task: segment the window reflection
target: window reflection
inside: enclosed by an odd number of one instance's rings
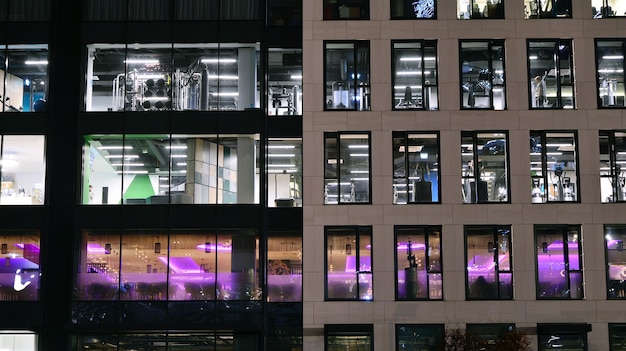
[[[478,227],[469,226],[465,230],[465,238],[467,269],[466,284],[466,297],[471,300],[476,299],[480,300],[487,299],[513,299],[512,255],[511,232],[510,226]]]
[[[549,18],[572,18],[572,0],[524,0],[524,13],[526,19]]]
[[[438,300],[443,299],[442,288],[441,227],[437,226],[426,226],[406,227],[395,227],[396,241],[396,251],[397,271],[396,275],[397,289],[397,299],[427,299]]]
[[[302,207],[302,139],[269,139],[267,149],[267,167],[268,191],[268,207]]]
[[[324,14],[323,19],[326,20],[365,20],[369,19],[369,0],[324,0]]]
[[[0,191],[0,205],[44,205],[45,165],[44,153],[45,143],[45,137],[38,135],[0,135],[0,160],[2,167],[0,170],[1,186]]]
[[[330,133],[325,133],[325,171],[324,200],[325,204],[360,203],[368,203],[371,201],[370,196],[370,181],[371,177],[370,172],[370,161],[369,134],[343,133]]]
[[[373,300],[372,264],[372,231],[371,227],[338,227],[326,229],[326,300]]]
[[[601,202],[621,202],[626,201],[626,168],[622,169],[626,163],[626,132],[618,131],[599,131],[600,160],[599,168],[600,174],[600,188]]]
[[[44,44],[25,44],[23,45],[14,45],[0,46],[0,112],[47,112],[48,78],[47,68],[48,62],[48,46]]]
[[[625,92],[624,83],[625,79],[624,70],[626,67],[626,60],[623,59],[626,52],[626,40],[612,40],[596,40],[595,44],[598,90],[598,107],[607,108],[623,108],[625,105]],[[626,8],[626,0],[624,3]]]
[[[580,226],[569,225],[571,226],[536,226],[535,231],[537,273],[537,299],[544,299],[557,298],[564,299],[583,299],[582,253],[580,231]]]
[[[369,41],[353,41],[351,42],[327,42],[324,44],[325,58],[324,64],[325,74],[325,110],[357,110],[359,111],[370,110],[371,106],[370,89],[370,76]]]
[[[391,19],[436,19],[436,0],[391,0]]]
[[[460,43],[461,79],[461,95],[463,108],[476,108],[500,110],[506,109],[505,71],[504,62],[504,40],[491,40],[489,41],[464,41]]]
[[[0,257],[4,261],[0,268],[0,300],[5,301],[14,301],[39,300],[40,266],[40,235],[37,231],[17,230],[7,231],[9,230],[0,231]]]
[[[620,225],[608,225],[604,227],[606,256],[607,260],[607,275],[608,279],[607,284],[607,297],[610,299],[626,299],[626,253],[624,253],[624,241],[626,238],[626,226]]]
[[[427,41],[401,42],[393,42],[393,81],[392,85],[393,109],[415,109],[438,110],[437,53],[437,41]]]
[[[267,254],[267,302],[293,302],[302,301],[302,238],[300,234],[292,233],[271,233],[268,239]]]
[[[592,13],[593,18],[600,18],[615,17],[626,16],[626,1],[622,0],[591,0],[592,9]]]
[[[394,179],[393,186],[393,194],[394,204],[421,203],[435,203],[439,202],[440,185],[439,178],[439,137],[438,133],[393,132]]]
[[[504,19],[504,0],[457,0],[457,11],[459,19]]]
[[[529,83],[530,108],[549,108],[572,109],[575,107],[574,98],[574,78],[572,40],[546,40],[544,41],[528,41]]]
[[[419,350],[428,351],[443,350],[445,343],[445,328],[443,324],[439,325],[419,324],[404,324],[400,325],[396,325],[396,350]]]
[[[467,132],[462,132],[461,150],[462,162],[461,166],[462,178],[462,197],[463,203],[475,203],[506,202],[510,201],[508,166],[508,147],[507,142],[508,132]]]
[[[530,158],[531,184],[531,193],[532,203],[559,202],[575,202],[580,201],[578,194],[579,187],[577,161],[577,138],[575,132],[558,132],[530,131]]]

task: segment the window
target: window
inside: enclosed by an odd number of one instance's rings
[[[391,19],[436,19],[437,15],[436,10],[437,0],[391,0]]]
[[[524,0],[524,13],[526,19],[549,18],[572,18],[572,0]]]
[[[395,226],[396,264],[396,299],[401,300],[427,299],[434,300],[443,300],[442,291],[442,266],[441,243],[441,226]]]
[[[579,225],[535,225],[536,261],[537,299],[583,299],[583,280],[581,234]]]
[[[609,339],[610,351],[626,351],[626,324],[617,324],[609,323]]]
[[[605,203],[626,201],[626,166],[622,171],[622,166],[626,164],[626,132],[622,131],[599,131],[600,161],[599,169],[600,171],[601,202]]]
[[[259,135],[142,135],[86,135],[83,151],[83,181],[82,204],[248,204],[259,203],[260,191],[257,164],[259,141]]]
[[[367,226],[346,226],[344,227],[326,227],[325,232],[325,250],[326,272],[325,283],[326,289],[325,296],[327,300],[373,300],[372,267],[372,228]]]
[[[368,20],[370,15],[369,12],[369,0],[324,0],[323,17],[324,20]]]
[[[577,163],[578,154],[577,149],[577,132],[541,131],[530,131],[530,151],[531,193],[532,203],[561,202],[579,202],[578,189],[580,188]]]
[[[302,233],[286,233],[270,232],[267,243],[267,302],[297,302],[302,301],[302,237]]]
[[[0,2],[0,22],[8,21],[11,22],[36,22],[49,21],[50,19],[51,6],[52,2],[49,0],[4,0]]]
[[[260,93],[258,88],[259,52],[259,44],[223,43],[200,44],[165,43],[161,44],[87,44],[87,69],[85,91],[85,111],[164,111],[168,110],[185,111],[233,111],[259,107],[258,102]]]
[[[480,340],[486,345],[494,345],[493,347],[498,347],[496,345],[503,342],[506,334],[511,332],[515,330],[515,326],[513,324],[501,323],[483,323],[479,324],[466,324],[466,333],[476,337]]]
[[[596,60],[596,67],[598,87],[598,108],[625,108],[624,88],[626,61],[623,59],[626,52],[626,40],[611,39],[609,40],[595,40]],[[626,1],[624,1],[624,7],[626,7]]]
[[[44,44],[25,44],[21,45],[0,45],[0,112],[47,112],[48,75],[47,71],[48,57],[48,45]],[[28,0],[23,3],[30,3]]]
[[[462,162],[461,166],[462,180],[462,197],[463,203],[485,203],[510,202],[510,197],[508,167],[508,132],[504,131],[494,132],[485,132],[463,131],[461,135],[461,148]]]
[[[40,253],[41,249],[39,232],[32,230],[2,230],[0,233],[0,256],[3,260],[3,265],[0,271],[0,300],[5,301],[31,301],[39,299],[40,276]]]
[[[466,226],[465,233],[466,260],[467,264],[466,275],[466,299],[471,300],[513,300],[512,254],[511,233],[511,226]]]
[[[287,115],[302,115],[302,49],[288,49],[270,48],[268,52],[268,88],[267,92],[268,96],[268,115],[284,116]]]
[[[324,48],[325,110],[357,110],[359,111],[370,110],[370,64],[369,41],[344,41],[342,42],[324,42]]]
[[[506,109],[506,97],[504,68],[504,40],[489,40],[485,41],[460,41],[461,101],[462,108],[473,109],[485,109],[502,110]]]
[[[325,141],[325,171],[324,204],[340,204],[371,203],[370,195],[371,191],[370,146],[370,134],[365,134],[342,132],[328,132],[324,133]]]
[[[16,350],[30,351],[34,351],[38,350],[37,344],[37,334],[27,331],[15,331],[7,332],[3,331],[0,335],[0,347],[5,348],[8,350],[12,348]]]
[[[2,165],[0,169],[1,186],[0,195],[0,205],[43,205],[45,198],[45,158],[44,154],[45,142],[45,137],[42,135],[0,135],[0,161]]]
[[[624,243],[626,239],[626,225],[605,225],[604,227],[607,269],[607,299],[626,299],[626,254],[624,251]]]
[[[556,39],[550,40],[547,39],[543,40],[528,40],[528,55],[530,104],[528,105],[533,109],[543,109],[547,108],[558,109],[573,109],[575,106],[574,95],[573,58],[572,41],[564,39]]]
[[[267,198],[269,207],[302,207],[302,139],[269,139],[267,149],[267,168],[268,194]]]
[[[269,21],[268,25],[272,27],[297,27],[302,25],[302,17],[303,5],[301,1],[290,2],[292,1],[287,2],[280,0],[268,0],[268,13]]]
[[[591,331],[591,324],[573,323],[565,323],[563,324],[537,324],[537,336],[539,344],[538,351],[549,351],[557,349],[572,351],[588,351],[587,337],[587,333]]]
[[[393,167],[394,172],[393,193],[394,204],[431,203],[440,203],[439,158],[439,136],[437,132],[429,133],[407,132],[393,132]]]
[[[374,333],[372,325],[367,325],[358,324],[354,325],[325,325],[325,351],[374,351],[374,342],[373,337]]]
[[[457,12],[460,19],[504,19],[504,0],[457,0]]]
[[[445,329],[443,324],[432,325],[430,324],[404,324],[400,325],[396,325],[396,350],[432,351],[443,350],[445,345]]]
[[[591,0],[592,10],[592,14],[593,18],[598,18],[615,17],[626,16],[626,1],[622,0]]]
[[[438,109],[437,59],[437,42],[434,40],[425,40],[421,41],[396,41],[392,42],[393,67],[392,76],[393,81],[392,85],[393,109],[411,109],[434,110]]]
[[[206,231],[165,232],[167,231],[125,231],[121,233],[117,231],[97,230],[99,231],[83,231],[82,236],[82,248],[75,289],[77,293],[76,300],[131,300],[135,301],[152,300],[260,300],[262,295],[259,272],[259,249],[258,236],[251,230],[231,230],[218,232]]]
[[[210,1],[192,0],[177,0],[172,3],[174,10],[170,10],[169,0],[91,0],[86,3],[87,11],[86,18],[90,21],[124,21],[128,11],[128,19],[134,21],[163,21],[170,20],[170,13],[174,14],[176,20],[240,20],[250,20],[259,18],[259,0],[237,0],[222,2],[214,0]],[[144,11],[148,7],[152,11]]]
[[[186,332],[182,331],[170,332],[159,332],[149,331],[133,333],[121,333],[113,332],[98,334],[80,334],[75,337],[76,341],[73,350],[83,350],[87,349],[94,350],[147,350],[151,349],[162,350],[178,350],[186,348],[204,349],[211,350],[218,350],[222,348],[233,348],[232,345],[244,345],[246,351],[258,351],[259,340],[261,336],[253,332],[236,332],[224,328],[218,331],[208,330]]]

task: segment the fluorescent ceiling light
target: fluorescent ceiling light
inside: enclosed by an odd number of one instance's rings
[[[230,80],[238,80],[238,76],[234,75],[209,75],[208,78],[213,79]]]
[[[407,86],[394,86],[394,89],[406,89]],[[412,89],[418,89],[422,87],[419,86],[408,86]]]
[[[534,55],[530,56],[529,57],[530,60],[534,60],[538,59],[538,56]]]
[[[204,58],[206,59],[201,59],[201,62],[204,63],[236,63],[237,61],[236,59],[232,58]]]
[[[370,172],[366,170],[351,170],[350,173],[353,174],[367,174]]]
[[[348,148],[355,149],[368,149],[369,147],[369,145],[354,144],[352,145],[348,145]]]
[[[350,180],[355,181],[369,181],[369,178],[365,177],[361,178],[356,177],[354,178],[350,178]]]
[[[409,145],[408,148],[408,152],[411,153],[419,152],[422,150],[423,146],[421,145]],[[403,152],[402,153],[406,150],[404,145],[401,145],[399,148],[399,152]]]
[[[48,61],[46,60],[26,60],[24,63],[27,65],[47,65],[48,63]]]
[[[175,145],[169,146],[170,145],[166,146],[167,149],[176,150],[184,150],[188,148],[187,145]]]
[[[268,154],[268,157],[295,157],[295,154]]]
[[[99,146],[98,149],[103,150],[114,150],[131,149],[134,147],[130,146]]]
[[[187,157],[186,153],[185,155],[177,154],[173,154],[169,157],[174,158],[185,158]]]
[[[159,64],[159,60],[157,59],[128,59],[124,61],[125,63],[138,64]]]
[[[111,163],[111,166],[144,166],[144,163]]]
[[[292,168],[296,167],[296,164],[268,164],[268,167],[285,168]]]
[[[227,96],[234,97],[238,96],[238,93],[236,92],[222,92],[220,93],[211,93],[211,95],[216,96]]]
[[[410,76],[421,75],[421,72],[419,71],[399,71],[395,73],[399,76]],[[430,73],[426,71],[425,73]]]
[[[268,149],[294,149],[295,147],[295,145],[268,145]]]
[[[369,157],[369,154],[365,154],[355,153],[354,154],[350,154],[351,157]]]
[[[126,170],[122,171],[118,171],[117,174],[148,174],[148,171],[146,170]]]
[[[286,170],[280,169],[272,169],[267,171],[269,172],[267,173],[273,174],[290,173],[297,173],[297,169],[284,169]]]
[[[304,77],[300,74],[292,74],[290,78],[293,80],[300,80]]]
[[[119,158],[131,159],[135,158],[139,158],[139,155],[105,155],[104,157],[108,159]]]
[[[603,59],[610,59],[615,60],[622,59],[625,57],[622,55],[606,55],[601,58]]]
[[[185,162],[179,162],[175,164],[178,166],[185,166],[188,164]]]

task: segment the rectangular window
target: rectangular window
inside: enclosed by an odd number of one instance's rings
[[[582,323],[564,323],[562,324],[537,324],[537,337],[539,344],[538,351],[550,351],[555,349],[573,351],[588,351],[587,333],[591,331],[591,325]]]
[[[302,237],[302,233],[269,233],[267,244],[267,302],[298,302],[302,301]]]
[[[268,207],[302,207],[302,139],[285,139],[269,139],[267,142],[267,161],[266,166],[267,175]]]
[[[458,18],[462,20],[467,19],[504,19],[504,0],[457,0],[457,8]]]
[[[258,108],[259,86],[258,74],[259,68],[259,44],[223,43],[195,44],[171,43],[169,44],[91,44],[87,46],[87,57],[85,89],[85,111],[92,111],[231,111]]]
[[[85,144],[83,150],[83,181],[82,204],[251,204],[260,202],[259,175],[257,170],[259,139],[259,135],[182,135],[172,136],[168,134],[156,135],[91,135],[85,136]]]
[[[340,42],[324,42],[324,85],[325,93],[324,110],[357,110],[359,111],[370,110],[370,64],[369,41],[344,41]]]
[[[593,18],[597,18],[618,17],[626,16],[626,0],[591,0],[592,10],[592,14]]]
[[[0,205],[43,205],[45,197],[45,157],[44,153],[45,145],[45,137],[42,135],[0,135],[0,162],[2,166],[0,169],[1,187],[0,194]]]
[[[48,44],[25,44],[23,45],[0,45],[0,112],[46,112],[48,89]]]
[[[536,225],[534,229],[535,233],[536,259],[537,299],[583,299],[583,280],[581,234],[580,225]]]
[[[623,166],[626,164],[626,132],[622,131],[599,131],[600,161],[599,167],[600,173],[600,188],[601,202],[605,203],[612,202],[622,202],[626,201],[626,167]]]
[[[396,300],[414,300],[418,299],[431,300],[443,300],[442,291],[442,265],[441,242],[441,226],[395,226],[396,264]]]
[[[625,83],[625,76],[624,71],[626,68],[626,61],[624,58],[626,51],[626,39],[621,39],[600,40],[596,39],[595,44],[596,68],[598,87],[598,108],[625,108]],[[624,1],[624,7],[626,7],[626,1]]]
[[[392,71],[392,83],[393,109],[411,109],[434,110],[438,110],[437,55],[437,40],[423,40],[421,41],[396,41],[392,42],[392,60],[393,64]]]
[[[391,19],[437,19],[437,0],[391,0]]]
[[[626,253],[624,250],[624,243],[626,239],[626,225],[604,225],[605,243],[605,253],[607,265],[607,299],[626,299]]]
[[[0,271],[0,299],[3,301],[30,301],[39,300],[40,280],[40,253],[41,249],[40,240],[40,232],[32,230],[2,230],[0,233],[0,256],[3,260],[2,268]],[[2,334],[0,332],[0,342],[1,338]]]
[[[367,204],[371,203],[371,174],[370,161],[371,155],[369,134],[341,132],[325,132],[325,171],[324,204],[351,204],[360,203]]]
[[[609,323],[609,339],[610,351],[626,351],[626,324],[619,324]]]
[[[268,16],[269,21],[268,25],[272,27],[298,27],[302,25],[303,6],[302,1],[291,1],[287,2],[280,0],[267,0],[268,8]],[[193,0],[197,2],[202,0]]]
[[[513,293],[511,227],[507,226],[465,226],[465,234],[466,260],[467,264],[466,275],[466,299],[471,300],[513,300]]]
[[[396,350],[421,351],[429,351],[444,350],[445,342],[445,328],[443,324],[400,324],[395,326],[396,344]]]
[[[394,173],[393,186],[393,196],[394,204],[433,203],[440,203],[439,140],[439,132],[429,133],[407,132],[393,132],[393,169]]]
[[[267,70],[268,78],[268,87],[267,91],[268,97],[268,115],[284,116],[287,115],[302,115],[302,49],[288,49],[270,48],[268,51],[268,66]]]
[[[345,226],[343,227],[326,227],[325,232],[325,243],[326,249],[325,253],[326,269],[325,283],[326,289],[326,300],[373,300],[372,263],[372,228],[368,226]]]
[[[501,203],[510,201],[508,162],[508,147],[507,143],[508,135],[507,131],[490,132],[462,131],[461,136],[461,148],[462,162],[461,166],[462,180],[462,197],[463,203]]]
[[[540,40],[529,40],[527,42],[530,103],[528,108],[535,109],[571,109],[575,108],[575,101],[574,72],[572,40],[568,39],[544,39]]]
[[[577,164],[578,160],[577,143],[577,132],[530,131],[530,151],[531,193],[532,203],[561,202],[580,202],[578,191],[580,187]]]
[[[524,13],[526,19],[551,18],[572,18],[572,0],[560,0],[556,1],[552,0],[524,0]]]
[[[488,323],[472,324],[468,323],[466,326],[466,333],[480,340],[485,346],[498,347],[495,345],[507,346],[505,340],[506,334],[515,331],[515,324],[499,323]]]
[[[369,9],[369,0],[324,0],[323,15],[323,20],[368,20],[370,16]]]
[[[7,350],[11,350],[11,349],[23,351],[38,351],[38,346],[37,334],[27,331],[18,331],[20,332],[13,331],[9,332],[3,331],[0,335],[0,347]]]
[[[481,41],[460,41],[460,69],[461,75],[460,79],[461,83],[461,107],[465,109],[485,109],[502,110],[506,109],[505,70],[504,61],[505,55],[504,40],[485,40]]]
[[[374,339],[373,341],[374,332],[373,325],[356,324],[354,325],[325,325],[324,331],[325,335],[325,351],[374,351]]]

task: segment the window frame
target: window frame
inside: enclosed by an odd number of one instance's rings
[[[600,44],[612,42],[621,42],[621,57],[622,63],[621,82],[617,82],[615,84],[618,91],[619,87],[618,83],[622,83],[621,84],[623,90],[626,85],[626,60],[623,56],[626,56],[626,39],[614,38],[605,39],[599,38],[595,38],[594,40],[596,84],[597,102],[597,109],[626,109],[626,97],[622,97],[622,105],[618,105],[617,103],[610,105],[611,94],[609,94],[611,89],[611,81],[607,81],[603,78],[602,84],[600,73],[608,73],[619,74],[619,69],[615,70],[617,72],[601,72],[600,64],[600,60],[605,58],[601,55]],[[607,100],[607,104],[604,104],[603,96],[606,96]],[[604,89],[608,90],[606,95],[601,94]],[[612,59],[618,59],[619,55],[618,55]],[[603,86],[603,82],[607,82],[606,86]],[[617,102],[618,95],[615,99],[615,102]]]
[[[431,17],[417,17],[417,15],[415,12],[410,12],[407,10],[411,10],[415,11],[415,9],[408,6],[406,2],[402,3],[401,0],[390,0],[390,19],[393,20],[437,20],[437,0],[431,0],[433,3],[433,13]],[[402,11],[396,10],[394,12],[394,6],[397,7],[397,3],[404,4]],[[402,12],[404,15],[398,15],[397,12]],[[408,14],[414,14],[416,17],[412,17]],[[424,1],[424,0],[413,1],[416,2]]]
[[[573,49],[573,39],[552,38],[534,39],[528,38],[526,42],[528,82],[529,95],[528,96],[528,105],[530,110],[561,109],[576,109],[576,98],[575,69]],[[537,60],[536,56],[531,54],[531,43],[548,43],[553,42],[553,50],[552,54],[554,67],[546,72],[544,71],[543,77],[539,76],[534,73],[531,74],[531,60]],[[540,103],[543,104],[549,100],[546,92],[545,79],[547,75],[553,68],[555,72],[556,96],[555,104],[551,106],[537,106],[536,95],[539,94]],[[561,66],[562,59],[558,53],[561,46],[565,47],[569,47],[569,68],[565,68]],[[571,87],[572,93],[572,107],[564,106],[563,87]],[[561,75],[561,71],[566,69],[569,70],[569,84],[562,83],[563,77],[567,75]],[[536,88],[537,84],[543,84],[544,88],[539,93]],[[540,83],[536,83],[537,77],[541,78]]]
[[[505,15],[504,0],[494,0],[498,2],[491,5],[496,5],[494,13],[495,16],[491,17],[485,14],[485,10],[489,13],[486,2],[483,9],[481,10],[477,0],[457,0],[456,6],[458,15],[457,19],[462,20],[490,19],[505,19]],[[463,11],[460,11],[461,1],[468,1],[467,7],[473,9],[467,12]],[[477,11],[473,8],[475,7],[479,10]]]
[[[327,145],[327,140],[335,139],[336,147],[335,151],[338,158],[340,157],[342,149],[341,148],[341,136],[358,135],[367,135],[368,155],[368,197],[367,201],[355,202],[345,202],[341,201],[342,190],[339,189],[337,196],[338,198],[337,203],[329,203],[328,200],[329,195],[327,184],[324,184],[323,194],[324,196],[324,205],[366,205],[372,203],[372,165],[371,158],[372,154],[371,135],[370,131],[365,132],[349,131],[341,132],[324,132],[324,168],[325,172],[324,177],[324,182],[330,180],[334,180],[340,188],[341,187],[341,167],[337,166],[343,162],[335,160],[337,169],[336,172],[337,174],[335,178],[326,178],[326,168],[330,163],[327,157],[328,153]]]
[[[439,109],[438,60],[438,42],[436,39],[432,40],[426,39],[419,39],[415,40],[391,40],[391,77],[392,81],[391,88],[392,111],[416,110],[433,111]],[[416,88],[421,90],[421,98],[422,102],[418,105],[404,108],[399,108],[400,102],[396,104],[395,94],[397,77],[399,72],[396,67],[396,59],[398,55],[397,51],[406,48],[397,48],[394,46],[404,44],[420,44],[420,57],[418,62],[420,81],[420,85]],[[425,50],[434,50],[435,55],[434,80],[434,85],[429,80],[424,78],[426,66],[424,54]],[[433,87],[435,90],[434,108],[431,108],[430,94]],[[425,91],[428,91],[428,99],[424,99]],[[411,87],[405,87],[408,89]]]
[[[618,341],[617,340],[613,340],[618,336],[615,335],[619,332],[623,335],[622,338],[624,341],[623,340],[622,344],[626,343],[626,324],[622,323],[608,323],[609,343],[609,351],[622,351],[626,349],[626,348],[622,347],[618,349],[613,347],[614,342]]]
[[[371,55],[370,40],[323,40],[323,84],[322,86],[324,99],[323,106],[323,111],[366,111],[371,110],[370,81],[371,71]],[[353,77],[343,82],[352,83],[353,87],[348,89],[348,101],[347,99],[348,106],[345,108],[329,107],[329,100],[332,104],[332,99],[328,100],[326,99],[328,87],[328,69],[329,63],[328,56],[332,45],[352,45],[352,56],[353,68],[351,72]],[[359,50],[366,50],[366,63],[362,63],[365,67],[361,68],[359,57]],[[367,72],[367,77],[364,79],[360,79],[358,71],[363,70]],[[361,104],[357,104],[356,99],[357,93],[361,93],[361,96],[364,97]],[[350,104],[350,93],[352,93],[355,102]],[[347,61],[346,64],[346,76],[350,73]],[[331,93],[332,91],[332,84],[337,83],[343,83],[340,81],[336,81],[331,84]],[[351,104],[355,106],[350,107]]]
[[[440,137],[440,131],[392,131],[392,156],[395,152],[395,140],[402,138],[404,142],[400,147],[404,147],[404,150],[409,150],[409,152],[404,152],[404,158],[403,163],[404,173],[402,177],[396,175],[396,163],[395,156],[392,161],[393,179],[392,189],[394,196],[394,204],[441,204],[441,167],[440,156],[441,152]],[[436,152],[437,152],[436,161],[432,164],[437,166],[437,173],[436,178],[437,182],[436,189],[436,194],[432,191],[433,185],[431,185],[431,201],[426,201],[410,200],[409,197],[410,192],[409,187],[412,182],[409,171],[409,160],[410,152],[409,148],[411,147],[409,137],[414,135],[423,136],[435,135],[436,145],[437,143]],[[396,179],[405,179],[406,191],[406,198],[409,200],[405,203],[397,203],[396,198],[397,187],[401,183],[396,183]],[[432,179],[429,175],[429,180],[432,184]],[[420,180],[424,180],[426,177],[420,177]],[[436,196],[436,201],[432,201],[434,196]]]
[[[459,56],[459,64],[460,100],[460,110],[507,110],[506,87],[506,80],[504,79],[506,70],[506,52],[505,39],[487,39],[483,40],[465,39],[460,39],[458,44]],[[463,45],[470,43],[487,44],[486,51],[490,58],[488,61],[487,73],[488,77],[484,81],[488,82],[490,86],[488,95],[489,101],[489,107],[465,106],[464,100],[464,92],[465,88],[464,75],[466,69],[472,70],[471,62],[467,62],[469,67],[465,67],[463,56],[464,49]],[[494,47],[502,47],[502,83],[494,84],[495,79],[494,62],[499,60],[493,57]],[[502,91],[502,108],[495,108],[494,90],[498,88]],[[470,92],[468,92],[468,101],[470,98]],[[474,85],[468,89],[473,90]],[[466,83],[471,83],[471,79]],[[480,72],[479,77],[483,74]]]
[[[583,253],[582,229],[582,225],[562,224],[534,224],[533,232],[535,247],[535,256],[534,254],[535,268],[536,298],[538,300],[581,300],[585,299],[584,284]],[[540,230],[551,230],[555,232],[554,235],[561,235],[562,254],[565,268],[559,273],[562,277],[567,278],[567,283],[566,296],[542,296],[542,290],[539,278],[540,271],[539,268],[539,250],[545,253],[550,249],[548,244],[545,240],[540,245],[539,240]],[[568,242],[568,237],[570,230],[574,230],[578,233],[576,242],[579,253],[577,262],[579,269],[569,269],[571,266],[569,247],[565,247],[562,243]],[[572,273],[580,275],[580,297],[572,297]]]
[[[437,333],[440,335],[434,335],[430,337],[437,339],[437,344],[434,345],[435,349],[439,350],[438,346],[443,348],[446,343],[446,332],[444,324],[395,324],[395,351],[409,350],[413,350],[413,347],[407,348],[405,343],[401,343],[401,328],[412,328],[422,330],[424,330],[419,328],[428,329],[428,332],[420,332],[415,334],[412,341],[417,342],[418,337],[426,338],[425,334],[431,331],[433,335]]]
[[[568,7],[565,11],[567,13],[564,15],[559,15],[554,8],[550,10],[553,14],[550,16],[542,16],[542,13],[547,14],[551,12],[545,11],[541,11],[541,7],[540,0],[525,0],[524,6],[526,6],[526,3],[530,4],[531,3],[535,3],[537,7],[536,12],[533,16],[532,12],[528,14],[525,7],[524,7],[525,11],[525,19],[545,19],[568,18],[572,18],[572,5],[571,0]]]
[[[326,21],[349,20],[347,21],[356,20],[370,20],[371,12],[370,0],[361,0],[353,1],[341,0],[333,2],[336,4],[338,2],[343,4],[336,6],[338,6],[337,10],[339,11],[337,18],[332,15],[333,9],[329,6],[334,3],[329,0],[323,0],[323,20]],[[361,6],[367,5],[365,9],[366,14],[355,16],[353,17],[351,12],[354,7],[344,5],[349,4],[355,4],[355,3]],[[339,8],[343,6],[347,7],[347,16],[342,17],[341,11]]]
[[[465,295],[466,301],[497,300],[503,301],[506,300],[514,300],[513,254],[512,253],[512,230],[511,225],[466,225],[464,228],[464,242],[465,276]],[[469,259],[468,255],[469,251],[468,237],[472,235],[477,236],[479,235],[484,236],[489,236],[489,231],[491,231],[492,239],[487,249],[493,254],[494,266],[494,281],[496,294],[492,297],[472,297],[470,292],[471,288],[469,273]],[[498,242],[500,231],[508,231],[509,238],[507,246],[509,265],[509,269],[500,269],[500,264],[498,255],[500,243]],[[502,276],[509,275],[511,280],[510,291],[510,297],[502,296]],[[487,234],[471,234],[471,231],[482,231]]]
[[[371,324],[324,324],[324,351],[337,350],[334,348],[331,349],[329,344],[330,340],[329,339],[334,336],[345,337],[358,337],[360,336],[369,338],[370,346],[369,351],[374,351],[374,326]]]

